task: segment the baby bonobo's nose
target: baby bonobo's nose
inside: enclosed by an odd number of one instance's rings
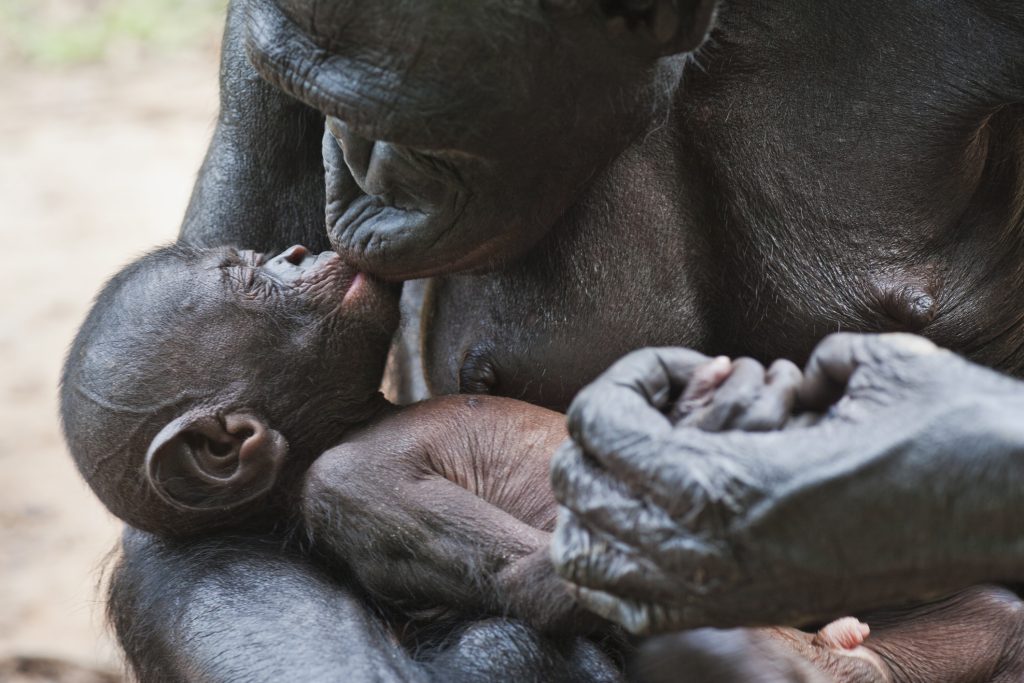
[[[294,245],[281,254],[282,258],[291,264],[296,266],[301,265],[304,260],[309,253],[309,250],[305,247],[301,245]]]

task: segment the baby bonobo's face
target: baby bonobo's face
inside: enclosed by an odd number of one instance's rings
[[[273,368],[271,384],[289,382],[280,372],[283,368],[315,365],[329,376],[322,378],[332,392],[351,393],[353,398],[377,389],[380,383],[380,362],[386,352],[397,323],[398,309],[398,288],[380,282],[346,264],[333,252],[312,255],[304,246],[296,245],[277,255],[227,248],[212,252],[208,260],[216,262],[215,277],[222,299],[219,303],[222,327],[239,342],[239,352],[251,372],[272,358],[279,367]],[[210,279],[210,261],[200,266],[206,279]],[[270,387],[275,392],[290,387]]]
[[[204,360],[215,365],[228,356],[236,373],[249,381],[245,392],[282,429],[316,430],[315,424],[293,424],[296,411],[303,412],[312,406],[319,422],[343,420],[354,416],[336,412],[345,406],[351,412],[377,393],[386,356],[398,319],[398,286],[383,283],[347,265],[334,251],[315,254],[298,244],[277,255],[227,248],[212,251],[197,268],[209,294],[204,298],[214,306],[209,317],[198,311],[200,325],[211,326],[203,334],[229,346],[225,353]],[[314,410],[318,402],[326,410],[329,404],[336,414]]]
[[[216,364],[228,362],[262,378],[267,390],[280,400],[280,392],[295,389],[289,369],[310,371],[312,365],[320,377],[315,383],[321,391],[356,395],[376,390],[380,381],[379,366],[397,324],[398,290],[350,267],[333,252],[314,254],[299,244],[276,255],[227,247],[209,250],[184,276],[202,295],[190,308],[197,332],[227,354],[202,360]],[[303,378],[307,391],[314,389],[310,377]]]
[[[227,277],[232,293],[245,300],[267,306],[268,310],[278,306],[299,306],[301,310],[324,316],[321,322],[343,324],[356,318],[379,321],[379,327],[387,327],[394,318],[395,306],[394,288],[385,286],[344,263],[335,252],[313,254],[302,245],[296,245],[275,256],[252,251],[227,248],[219,255],[219,268]]]
[[[236,519],[265,508],[266,497],[294,480],[320,452],[338,443],[348,427],[365,422],[387,405],[378,392],[391,338],[398,324],[399,286],[385,284],[348,266],[333,252],[316,255],[297,245],[278,255],[221,247],[206,250],[174,245],[154,252],[121,271],[103,290],[71,349],[62,384],[62,413],[70,447],[86,479],[113,512],[140,529],[173,534],[193,533]]]

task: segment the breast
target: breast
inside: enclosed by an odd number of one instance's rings
[[[939,72],[930,61],[946,41],[941,30],[902,55],[913,68],[892,61],[884,50],[869,67],[844,55],[862,49],[856,33],[846,34],[810,0],[790,8],[812,24],[788,26],[789,41],[763,31],[774,10],[762,3],[736,3],[722,19],[720,40],[703,54],[703,68],[689,70],[674,117],[639,143],[596,180],[577,206],[525,259],[489,274],[452,277],[432,283],[424,329],[424,363],[433,392],[469,391],[514,396],[562,410],[580,388],[628,351],[647,345],[682,345],[713,354],[749,355],[766,362],[783,356],[801,364],[821,338],[834,331],[907,331],[923,334],[978,361],[1013,372],[1024,369],[1024,208],[1024,136],[1019,105],[987,118],[956,84],[972,74]],[[921,103],[936,87],[945,94],[942,107],[922,116]],[[912,6],[895,2],[893,32],[909,24]],[[938,5],[934,20],[951,18]],[[872,38],[889,45],[888,35]]]
[[[569,222],[519,262],[495,273],[449,277],[432,281],[424,306],[423,357],[430,391],[435,394],[463,392],[508,396],[563,411],[577,392],[621,356],[639,347],[654,345],[706,346],[708,326],[700,301],[701,256],[681,225],[638,221],[630,225],[634,239],[618,243],[624,233],[623,224],[611,225],[603,221]]]

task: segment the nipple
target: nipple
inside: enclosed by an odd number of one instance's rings
[[[936,316],[938,305],[931,287],[922,282],[911,282],[904,280],[877,287],[876,292],[876,317],[879,312],[883,315],[881,331],[918,333],[932,323]]]

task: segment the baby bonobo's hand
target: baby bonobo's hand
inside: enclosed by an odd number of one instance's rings
[[[793,417],[797,389],[802,379],[802,373],[796,365],[787,360],[777,360],[766,370],[758,361],[744,357],[733,361],[726,357],[717,357],[706,362],[694,371],[687,385],[669,413],[669,419],[677,426],[694,427],[711,432],[732,430],[745,431],[768,431],[784,428]]]
[[[516,401],[491,397],[455,396],[435,399],[401,409],[347,437],[344,443],[322,455],[308,472],[302,494],[302,509],[315,545],[331,559],[347,566],[372,595],[414,617],[437,619],[447,613],[463,617],[502,614],[518,617],[541,629],[587,631],[598,619],[581,609],[554,570],[547,551],[557,511],[549,481],[550,458],[566,436],[564,415]]]

